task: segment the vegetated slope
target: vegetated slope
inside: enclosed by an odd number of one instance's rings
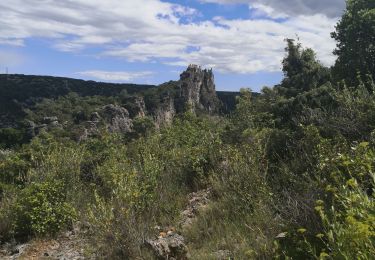
[[[134,94],[156,86],[150,85],[122,84],[104,83],[92,81],[87,81],[75,79],[59,77],[45,76],[38,76],[15,74],[5,75],[7,74],[0,74],[0,117],[2,120],[0,127],[6,125],[14,125],[18,120],[22,119],[23,111],[24,107],[30,107],[41,101],[44,98],[55,99],[59,97],[64,96],[72,92],[76,93],[81,96],[102,96],[106,97],[119,95],[123,90],[130,94]]]
[[[165,95],[168,83],[160,85],[161,87],[153,85],[125,84],[108,83],[82,80],[62,77],[26,75],[18,74],[0,74],[0,116],[1,120],[0,127],[15,126],[19,121],[23,119],[25,115],[23,109],[32,107],[43,99],[56,99],[73,92],[83,97],[93,96],[114,97],[122,95],[120,94],[132,95],[147,96],[146,105],[149,107],[155,107],[161,102],[159,97]],[[234,109],[235,97],[240,93],[236,92],[225,92],[218,91],[218,97],[223,104],[222,112],[228,112]],[[158,90],[151,90],[158,88]]]
[[[256,99],[250,91],[242,90],[236,101],[235,109],[229,116],[218,116],[212,73],[190,65],[180,79],[146,90],[144,97],[146,111],[132,109],[127,103],[133,96],[107,97],[100,96],[84,97],[73,94],[41,101],[32,111],[24,111],[34,122],[35,135],[28,144],[7,147],[0,150],[0,244],[11,241],[19,242],[40,237],[60,236],[78,225],[83,232],[85,255],[103,259],[228,259],[372,259],[375,254],[375,191],[375,83],[370,68],[374,68],[375,60],[365,58],[366,64],[361,64],[363,57],[372,57],[375,31],[375,2],[367,0],[349,0],[344,15],[337,28],[339,62],[333,68],[327,68],[318,61],[314,52],[291,39],[287,40],[286,53],[282,63],[284,77],[281,83],[272,88],[264,88]],[[77,140],[70,137],[71,129],[78,126],[86,133]],[[348,48],[347,42],[363,44],[361,48]],[[1,256],[14,254],[16,250],[4,250]],[[347,73],[348,69],[357,72],[355,79]],[[80,237],[74,234],[73,241],[79,241]],[[348,54],[356,62],[347,61]]]
[[[221,114],[228,113],[234,109],[235,96],[239,93],[222,92],[217,95],[212,70],[205,70],[195,65],[191,65],[181,75],[179,81],[170,81],[158,86],[146,85],[104,83],[56,77],[16,75],[0,75],[0,102],[1,106],[0,117],[0,146],[9,147],[28,142],[32,138],[44,130],[59,132],[76,140],[81,140],[98,133],[100,128],[106,128],[111,131],[130,136],[146,132],[154,127],[159,128],[163,125],[169,125],[175,116],[189,110],[195,113]]]

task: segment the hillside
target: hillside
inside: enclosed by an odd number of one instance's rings
[[[318,60],[314,50],[292,39],[286,39],[285,54],[281,64],[284,76],[280,83],[272,87],[264,87],[260,93],[253,93],[248,89],[241,89],[239,93],[216,92],[213,70],[190,64],[177,81],[170,81],[157,86],[100,83],[62,78],[15,75],[1,76],[0,179],[0,259],[208,259],[374,259],[375,250],[375,65],[373,40],[375,36],[375,1],[348,0],[346,10],[331,36],[337,41],[335,65],[328,67]]]
[[[59,77],[43,76],[37,76],[17,74],[0,74],[0,116],[1,120],[0,125],[1,128],[11,127],[21,123],[25,116],[25,109],[33,109],[35,105],[45,99],[56,99],[67,95],[71,93],[75,93],[82,97],[87,97],[100,96],[104,97],[135,96],[143,96],[148,93],[150,95],[155,92],[161,92],[164,90],[155,90],[158,88],[164,89],[158,86],[150,85],[122,84],[107,83]],[[221,100],[221,111],[227,113],[234,110],[235,102],[235,97],[239,95],[239,92],[225,92],[217,91],[218,98]],[[149,98],[146,106],[155,106]],[[157,96],[151,97],[157,99]],[[153,102],[161,102],[159,100]]]

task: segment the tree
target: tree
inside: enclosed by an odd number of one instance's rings
[[[279,93],[288,97],[294,97],[302,92],[308,91],[321,85],[322,85],[329,80],[329,69],[322,66],[316,58],[315,52],[309,48],[303,49],[300,43],[295,44],[294,39],[286,39],[287,45],[286,49],[287,54],[282,63],[283,65],[284,78],[281,85],[277,86]]]
[[[333,72],[336,80],[344,79],[349,84],[359,85],[357,80],[368,81],[368,76],[375,80],[375,0],[347,0],[347,6],[344,14],[336,26],[336,31],[330,35],[337,41],[337,47],[334,51],[334,54],[338,56]]]

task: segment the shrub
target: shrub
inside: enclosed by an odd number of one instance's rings
[[[272,199],[272,195],[266,181],[266,169],[267,165],[263,163],[264,149],[261,138],[254,138],[254,142],[250,145],[241,145],[237,147],[229,146],[222,149],[222,154],[223,160],[220,166],[216,167],[210,179],[213,186],[213,200],[208,207],[198,213],[197,219],[189,229],[185,232],[191,244],[192,255],[194,259],[217,259],[214,253],[220,250],[229,250],[235,259],[252,259],[256,258],[267,259],[271,257],[273,242],[272,237],[277,234],[278,230],[275,222],[271,205]]]
[[[7,184],[19,185],[23,185],[27,180],[27,173],[30,166],[30,163],[25,157],[22,153],[9,152],[8,154],[3,156],[3,158],[0,158],[0,183]]]
[[[1,244],[6,241],[7,241],[11,238],[13,234],[12,209],[14,209],[15,195],[15,193],[11,191],[7,191],[2,193],[2,197],[0,199],[0,244]]]
[[[28,186],[23,190],[20,193],[16,200],[14,207],[14,226],[16,237],[22,237],[32,235],[38,235],[55,234],[61,229],[70,225],[75,217],[75,211],[66,201],[66,197],[63,189],[63,185],[59,182],[45,182],[41,183],[35,183]]]
[[[345,153],[337,153],[330,156],[323,154],[320,165],[322,172],[329,176],[329,182],[325,183],[326,196],[317,202],[316,209],[322,220],[324,229],[322,240],[325,245],[323,253],[335,258],[342,259],[370,259],[375,253],[375,208],[374,197],[375,177],[374,172],[375,166],[374,162],[375,152],[367,143],[361,143],[350,147],[350,150]]]
[[[353,145],[345,150],[345,145],[340,143],[331,144],[323,140],[319,146],[319,159],[316,170],[316,179],[322,190],[320,199],[316,201],[315,210],[320,218],[321,225],[320,230],[314,230],[314,226],[290,229],[286,237],[278,241],[279,256],[297,258],[305,258],[355,259],[371,259],[375,253],[374,182],[374,163],[375,153],[368,143]]]

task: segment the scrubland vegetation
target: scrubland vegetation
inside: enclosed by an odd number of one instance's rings
[[[0,131],[3,148],[0,152],[0,242],[23,241],[37,237],[52,237],[78,223],[85,223],[89,230],[86,234],[91,244],[86,251],[104,259],[153,259],[150,253],[144,246],[144,241],[155,234],[154,226],[178,226],[180,214],[186,203],[187,193],[206,188],[212,188],[211,202],[190,227],[183,230],[191,259],[215,259],[211,253],[221,250],[229,250],[235,259],[372,259],[375,254],[375,210],[374,197],[375,165],[375,45],[375,2],[371,0],[351,0],[333,36],[338,41],[336,66],[327,69],[316,59],[314,51],[305,48],[293,40],[287,40],[286,56],[283,62],[284,80],[274,88],[264,88],[260,95],[254,96],[249,90],[243,89],[237,100],[236,109],[227,116],[198,115],[188,112],[177,115],[171,125],[156,129],[139,119],[139,129],[130,136],[109,133],[105,128],[96,136],[80,142],[75,140],[71,129],[43,132],[24,145],[18,129]],[[90,98],[70,94],[53,101],[44,99],[34,111],[27,111],[30,117],[42,117],[47,110],[53,109],[68,121],[74,121],[74,115],[83,110],[90,112],[95,102],[106,103],[112,97]]]

